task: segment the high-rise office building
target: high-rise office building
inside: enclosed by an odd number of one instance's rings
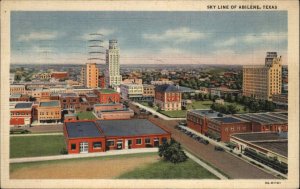
[[[88,88],[98,88],[98,85],[99,71],[96,63],[86,63],[86,65],[82,67],[81,72],[81,83]]]
[[[109,47],[106,51],[106,64],[105,77],[105,81],[106,85],[111,87],[115,87],[120,85],[122,80],[122,76],[120,74],[120,60],[119,49],[117,40],[109,40]]]
[[[265,65],[243,66],[243,96],[253,97],[257,99],[272,100],[272,94],[281,94],[282,84],[282,60],[281,56],[277,57],[277,52],[267,52],[267,55],[265,59]]]

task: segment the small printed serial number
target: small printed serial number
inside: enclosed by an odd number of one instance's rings
[[[265,184],[281,184],[281,182],[279,181],[272,181],[270,182],[266,181]]]

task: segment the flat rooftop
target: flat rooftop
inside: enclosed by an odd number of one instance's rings
[[[197,110],[190,110],[187,112],[193,112],[191,113],[197,114],[203,116],[210,117],[208,118],[219,117],[217,116],[221,113],[212,110],[206,109],[208,110],[199,110],[195,109]]]
[[[254,142],[260,141],[277,140],[287,140],[287,134],[286,132],[282,132],[281,134],[274,132],[253,132],[251,133],[245,133],[233,134],[232,136],[236,137],[245,141]]]
[[[15,109],[22,109],[31,108],[33,103],[31,102],[25,102],[27,103],[23,102],[25,103],[18,103],[15,105]]]
[[[66,127],[67,133],[69,138],[83,138],[100,137],[104,137],[104,136],[100,131],[97,126],[95,122],[66,122]]]
[[[79,96],[75,93],[61,93],[61,97],[63,98],[70,97],[77,97]]]
[[[220,117],[218,118],[211,118],[214,120],[224,123],[233,123],[242,122],[244,121],[233,117]]]
[[[287,124],[288,122],[288,116],[284,114],[276,113],[272,113],[266,112],[268,113],[255,113],[241,114],[237,114],[236,116],[244,119],[250,121],[257,122],[261,124]]]
[[[49,101],[45,102],[40,102],[40,107],[55,107],[60,106],[59,101]]]
[[[105,136],[137,136],[155,134],[167,134],[167,132],[161,128],[155,125],[151,122],[145,119],[133,119],[131,120],[98,120],[97,122],[99,125],[102,131],[104,132]]]
[[[10,95],[10,98],[19,98],[23,95],[19,94],[14,94]]]
[[[86,96],[89,97],[97,97],[97,95],[93,93],[87,93]]]
[[[233,134],[232,136],[234,137],[245,141],[256,145],[258,146],[269,150],[284,156],[287,157],[288,151],[288,145],[287,132],[275,133],[277,132],[269,132],[263,133],[261,132],[257,133],[253,132],[255,133],[247,133]]]
[[[119,105],[123,105],[120,103],[108,103],[106,104],[94,104],[94,106],[110,106]]]
[[[252,143],[258,146],[262,147],[269,150],[284,156],[287,157],[288,155],[288,141],[281,141],[277,142],[254,142]]]

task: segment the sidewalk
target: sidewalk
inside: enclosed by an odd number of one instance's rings
[[[158,152],[158,148],[143,148],[139,149],[135,149],[119,150],[115,150],[111,151],[94,153],[76,154],[62,155],[50,156],[34,157],[20,158],[16,158],[10,159],[10,163],[16,163],[35,162],[40,161],[59,160],[67,159],[80,158],[95,157],[112,156],[116,155],[133,154],[141,153],[154,152]]]
[[[231,149],[232,148],[227,147],[225,143],[221,142],[218,142],[204,135],[189,128],[185,126],[179,125],[179,127],[183,128],[209,141],[209,143],[210,143],[216,146],[219,146],[225,149],[226,152],[254,166],[255,166],[260,169],[266,172],[272,172],[272,174],[276,173],[274,174],[280,175],[285,178],[287,178],[287,175],[281,173],[259,162],[255,160],[244,155],[241,156],[243,157],[239,157],[238,154],[241,154],[240,151],[236,151]],[[257,164],[261,165],[263,168],[257,166],[249,162],[252,161],[256,163]],[[232,152],[229,151],[232,150]]]
[[[63,135],[63,133],[61,132],[57,133],[59,132],[54,132],[56,133],[44,133],[30,134],[11,134],[10,137],[19,137],[34,136],[43,136],[46,135],[44,136],[49,135]]]
[[[161,118],[165,120],[184,120],[187,118],[171,118],[164,115],[156,111],[151,108],[145,106],[135,102],[131,102],[131,104],[138,106],[141,108],[142,108],[148,111],[149,112],[150,112],[154,115],[156,115]]]
[[[202,161],[188,152],[186,151],[185,150],[186,155],[191,159],[207,170],[219,178],[223,180],[228,180],[228,178],[227,177],[223,175],[215,169]]]

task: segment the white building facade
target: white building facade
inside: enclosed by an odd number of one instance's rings
[[[106,50],[106,63],[105,78],[105,82],[108,87],[115,87],[120,85],[122,81],[122,77],[120,74],[120,60],[119,49],[117,40],[109,40],[109,49]]]

